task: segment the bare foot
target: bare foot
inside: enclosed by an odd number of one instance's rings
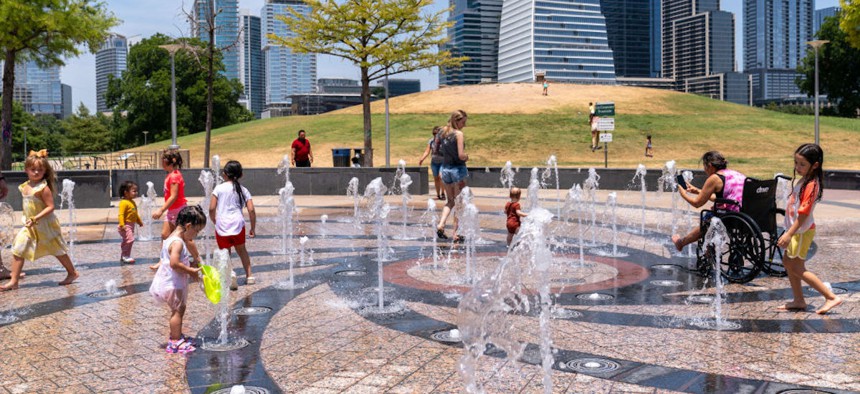
[[[157,263],[149,266],[150,269],[154,271],[157,271],[160,265],[160,262]]]
[[[11,284],[13,283],[7,283],[6,285],[2,286],[0,286],[0,292],[14,290],[18,288],[18,284],[17,283]]]
[[[67,276],[63,281],[59,282],[59,285],[64,286],[64,285],[68,285],[74,282],[79,276],[78,272],[74,271],[73,273],[67,275]]]
[[[682,251],[683,247],[681,244],[682,237],[680,235],[674,234],[676,235],[672,235],[671,239],[678,252]]]
[[[832,300],[827,300],[823,306],[815,312],[818,314],[822,314],[822,315],[827,313],[833,308],[840,305],[843,301],[843,299],[837,296],[837,297]]]
[[[782,306],[776,308],[777,311],[802,311],[806,309],[807,307],[807,303],[789,302]]]

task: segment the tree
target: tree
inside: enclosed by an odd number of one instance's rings
[[[77,152],[101,152],[110,151],[114,146],[114,138],[109,127],[110,120],[102,114],[91,115],[87,107],[82,102],[78,108],[77,113],[62,122],[63,126],[66,131],[66,138],[63,144],[64,149],[66,153]]]
[[[848,41],[853,48],[860,49],[860,1],[856,0],[840,0],[841,12],[840,26],[842,30],[848,37]]]
[[[11,161],[20,161],[24,160],[26,155],[24,144],[25,135],[27,142],[26,150],[34,150],[47,149],[52,156],[60,153],[63,137],[59,122],[54,116],[48,115],[41,115],[35,116],[24,111],[23,106],[17,101],[13,103],[12,122],[14,130],[23,130],[23,132],[12,135]]]
[[[64,64],[64,59],[80,55],[82,51],[81,45],[86,45],[91,52],[95,53],[107,36],[109,29],[118,24],[118,20],[106,10],[104,3],[87,0],[1,0],[0,5],[0,20],[5,21],[4,26],[0,31],[0,50],[3,54],[2,113],[0,123],[2,134],[2,150],[0,150],[0,168],[9,169],[11,165],[12,122],[14,81],[14,68],[17,62],[32,60],[43,66]]]
[[[215,0],[208,0],[201,4],[195,2],[195,11],[190,13],[186,11],[186,16],[190,19],[192,30],[201,35],[204,31],[207,38],[206,47],[204,54],[206,65],[206,109],[204,155],[204,167],[209,168],[211,132],[212,128],[212,120],[214,108],[214,95],[215,63],[218,50],[223,51],[229,51],[234,49],[239,43],[239,36],[237,35],[232,42],[224,43],[219,43],[219,47],[216,51],[215,44],[215,33],[224,27],[216,25],[216,18],[224,11],[220,7],[216,13],[215,6]],[[201,5],[205,7],[205,11],[201,12]],[[195,50],[194,55],[199,54]]]
[[[292,7],[290,16],[279,17],[293,34],[287,37],[269,36],[274,42],[288,47],[296,53],[318,53],[331,55],[351,61],[360,68],[361,94],[363,110],[365,161],[369,167],[373,165],[372,135],[370,107],[370,82],[386,76],[438,66],[456,67],[469,58],[461,57],[454,58],[449,51],[436,49],[447,41],[446,29],[452,25],[444,19],[447,10],[422,15],[422,10],[433,4],[433,0],[356,0],[344,2],[333,0],[306,0],[311,10],[306,16]]]
[[[181,50],[175,56],[177,115],[177,135],[186,135],[199,130],[206,120],[207,83],[205,73],[201,73],[199,65],[193,54],[195,50],[202,50],[204,44],[197,39],[175,40],[162,34],[156,34],[131,47],[128,56],[128,68],[119,79],[110,79],[105,97],[107,105],[113,109],[114,117],[111,126],[117,136],[117,149],[140,145],[143,141],[143,131],[148,131],[151,141],[169,139],[171,127],[170,118],[171,87],[170,76],[170,58],[168,52],[158,46],[180,42],[197,49],[189,51]],[[238,103],[238,99],[243,90],[241,83],[236,80],[230,80],[218,73],[224,66],[217,51],[213,66],[216,72],[213,81],[213,103],[212,124],[215,128],[253,119],[253,115]]]
[[[826,18],[819,31],[817,38],[831,41],[819,49],[819,90],[821,94],[827,94],[829,102],[836,103],[838,116],[855,117],[860,106],[860,49],[852,47],[848,44],[848,36],[840,29],[839,22],[840,17]],[[798,85],[802,91],[810,96],[814,95],[815,87],[815,55],[814,50],[810,49],[797,70],[806,77],[798,80]]]

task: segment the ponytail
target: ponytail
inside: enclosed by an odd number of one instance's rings
[[[224,173],[227,177],[233,184],[235,193],[238,195],[239,207],[240,211],[244,207],[246,203],[244,195],[239,180],[242,176],[243,172],[241,164],[238,161],[232,160],[227,162],[223,170]]]

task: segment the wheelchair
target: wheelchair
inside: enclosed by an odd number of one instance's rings
[[[702,236],[697,243],[696,256],[697,254],[696,271],[702,275],[710,275],[718,258],[721,275],[731,283],[746,283],[752,280],[761,272],[772,276],[783,277],[787,275],[785,268],[782,263],[782,251],[777,245],[778,240],[785,230],[777,226],[777,215],[785,216],[785,210],[777,207],[776,195],[779,179],[792,179],[778,174],[773,180],[760,180],[747,177],[744,184],[741,204],[731,199],[716,199],[714,207],[722,206],[711,210],[700,211],[700,227]],[[710,222],[708,218],[712,215],[720,219],[726,227],[729,236],[728,247],[720,256],[715,256],[715,251],[712,245],[705,246],[704,241]],[[740,212],[724,209],[729,205],[740,206]]]

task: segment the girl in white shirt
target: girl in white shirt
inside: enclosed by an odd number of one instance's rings
[[[255,238],[256,216],[251,196],[248,190],[239,184],[239,180],[243,174],[242,166],[238,161],[230,160],[223,169],[221,175],[225,181],[214,189],[209,209],[210,217],[215,226],[216,234],[216,241],[219,248],[228,250],[233,246],[239,256],[246,274],[246,284],[251,285],[256,282],[251,272],[250,259],[245,244],[246,236],[245,231],[245,224],[242,209],[247,208],[250,220],[250,228],[247,237]]]

